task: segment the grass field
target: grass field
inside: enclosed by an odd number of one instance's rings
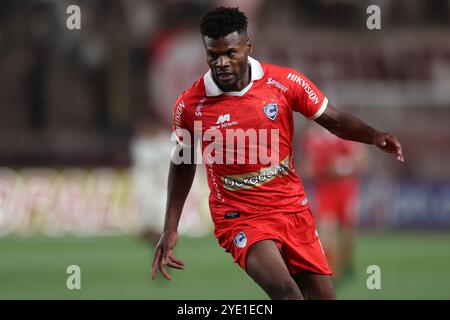
[[[170,283],[161,278],[150,282],[149,274],[152,250],[149,246],[129,236],[113,237],[79,238],[72,237],[56,238],[7,236],[0,239],[0,299],[268,299],[265,294],[237,265],[232,262],[232,258],[221,249],[213,237],[201,238],[181,238],[175,254],[186,261],[186,269],[182,271],[172,271],[173,279]],[[353,279],[339,285],[337,291],[338,299],[450,299],[450,233],[424,233],[386,232],[384,233],[360,233],[356,256],[356,273]],[[81,267],[81,290],[67,290],[66,285],[66,267],[73,264]],[[369,290],[366,286],[366,267],[374,264],[381,267],[381,290]]]

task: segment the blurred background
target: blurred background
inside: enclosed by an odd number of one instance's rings
[[[7,0],[0,3],[0,299],[92,299],[266,299],[264,292],[256,286],[213,239],[207,201],[208,194],[204,168],[198,168],[196,178],[184,211],[180,228],[181,238],[175,253],[188,264],[183,272],[172,271],[174,279],[170,284],[158,278],[154,283],[149,278],[152,250],[163,223],[166,181],[172,144],[170,139],[173,104],[178,95],[208,70],[198,27],[201,16],[216,5],[238,6],[249,16],[249,33],[254,45],[253,57],[263,62],[295,68],[310,78],[339,109],[354,113],[376,128],[394,133],[402,143],[407,163],[399,164],[392,157],[368,147],[370,163],[359,177],[360,195],[355,201],[357,212],[353,275],[336,287],[340,299],[450,299],[450,0],[444,0],[319,0],[184,1],[178,0]],[[311,124],[297,114],[295,139],[297,168],[302,178],[306,157],[301,141]],[[81,267],[81,290],[68,290],[66,269],[71,263]],[[368,30],[366,8],[373,3],[381,8],[381,30]],[[66,25],[68,6],[74,4],[81,8],[81,30],[69,30]],[[369,290],[366,285],[369,265],[379,265],[381,270],[381,290]],[[312,189],[309,175],[305,175],[305,186]]]

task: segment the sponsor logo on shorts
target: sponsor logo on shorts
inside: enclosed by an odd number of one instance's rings
[[[245,233],[241,231],[234,237],[234,242],[236,246],[240,248],[244,248],[246,245],[247,241],[247,237]]]
[[[245,189],[249,189],[260,186],[274,179],[279,176],[287,176],[291,170],[289,166],[289,156],[284,159],[284,160],[277,164],[268,168],[263,168],[258,171],[239,175],[229,176],[223,176],[222,179],[224,188],[231,191],[241,190]]]

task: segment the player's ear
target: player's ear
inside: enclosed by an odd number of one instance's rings
[[[247,41],[247,45],[246,43],[247,48],[247,52],[250,53],[252,52],[252,42],[250,38],[248,36]]]

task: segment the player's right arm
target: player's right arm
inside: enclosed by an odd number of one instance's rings
[[[151,275],[153,280],[156,276],[158,269],[166,279],[172,280],[165,267],[170,267],[180,269],[184,269],[184,262],[178,259],[173,255],[173,251],[178,239],[178,226],[185,201],[192,185],[195,173],[196,167],[194,156],[195,152],[195,147],[193,141],[193,125],[192,112],[190,111],[189,97],[183,93],[175,103],[173,111],[173,136],[177,142],[175,152],[172,153],[172,157],[169,169],[167,199],[164,227],[161,237],[156,246],[153,259]]]
[[[180,269],[184,269],[184,262],[178,259],[172,254],[178,238],[178,226],[184,204],[192,184],[195,175],[196,165],[193,160],[187,163],[175,164],[172,160],[169,168],[168,185],[167,202],[164,227],[163,232],[157,245],[156,246],[153,261],[151,275],[153,280],[156,276],[158,269],[167,280],[172,280],[165,267],[170,267]],[[180,152],[190,152],[193,159],[194,148],[182,148]]]

